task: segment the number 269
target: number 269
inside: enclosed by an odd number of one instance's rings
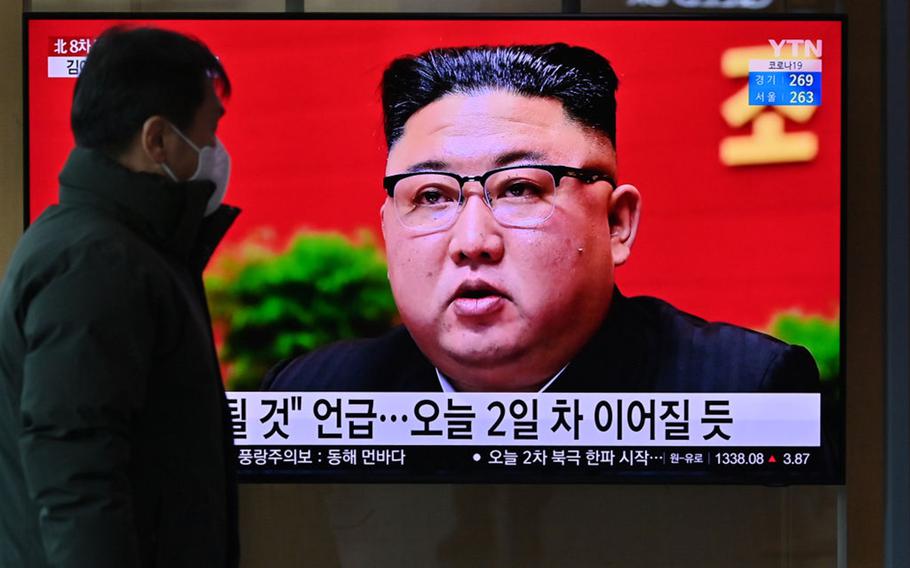
[[[814,76],[810,74],[790,74],[789,77],[790,79],[789,86],[796,86],[801,87],[812,86],[814,82]]]

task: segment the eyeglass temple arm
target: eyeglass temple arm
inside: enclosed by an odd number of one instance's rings
[[[586,183],[593,183],[599,181],[607,181],[611,186],[616,187],[616,183],[613,177],[608,174],[604,174],[576,168],[564,167],[561,173],[563,175],[576,178]],[[557,184],[558,184],[560,180],[556,180]]]

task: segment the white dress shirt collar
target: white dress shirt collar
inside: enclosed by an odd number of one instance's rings
[[[438,368],[435,368],[436,374],[440,384],[442,391],[447,393],[454,392],[459,392],[454,388],[449,379],[444,376]],[[569,366],[566,364],[548,381],[536,392],[545,392],[565,370]]]

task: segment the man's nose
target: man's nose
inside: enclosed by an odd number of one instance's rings
[[[504,245],[501,225],[494,219],[491,209],[485,204],[483,192],[470,192],[466,189],[464,206],[452,228],[449,246],[450,257],[458,264],[467,263],[496,263],[501,260],[504,252]]]

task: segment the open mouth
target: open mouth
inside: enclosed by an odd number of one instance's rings
[[[504,292],[484,281],[477,280],[463,282],[452,297],[451,304],[456,315],[463,317],[480,317],[493,314],[501,309],[509,298]]]

